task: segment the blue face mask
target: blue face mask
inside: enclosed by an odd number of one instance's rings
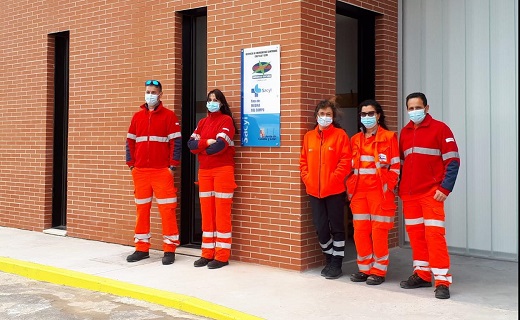
[[[361,117],[361,123],[368,129],[373,128],[376,124],[377,122],[375,114],[374,116],[370,117],[369,116]]]
[[[424,109],[421,109],[417,110],[409,111],[408,114],[410,118],[410,120],[416,124],[420,124],[424,119],[426,115],[426,113]]]
[[[322,117],[318,116],[317,121],[319,125],[323,127],[327,127],[333,122],[333,118],[331,117],[324,116]]]
[[[207,107],[208,111],[212,113],[218,111],[220,108],[220,103],[215,101],[210,101],[208,102],[207,103]]]

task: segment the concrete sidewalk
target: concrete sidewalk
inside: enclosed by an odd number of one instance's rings
[[[145,300],[215,319],[433,319],[518,319],[518,263],[473,258],[451,255],[454,284],[450,287],[451,299],[441,300],[434,298],[434,287],[408,290],[400,289],[399,283],[411,274],[411,250],[398,248],[390,251],[390,265],[385,284],[374,286],[350,282],[348,275],[358,270],[354,261],[345,262],[343,266],[344,276],[335,280],[327,280],[320,276],[320,268],[301,273],[246,263],[230,261],[230,265],[221,269],[193,268],[193,262],[199,257],[180,254],[180,250],[173,265],[165,266],[161,264],[162,252],[150,251],[151,258],[135,263],[126,263],[126,256],[134,251],[132,247],[47,234],[10,228],[0,227],[0,271],[20,274],[38,280],[79,287]]]

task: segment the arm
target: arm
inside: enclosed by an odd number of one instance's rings
[[[397,134],[394,133],[390,141],[390,146],[389,161],[390,165],[389,169],[387,173],[387,190],[394,191],[398,183],[400,174],[400,156],[397,137]]]
[[[230,146],[234,146],[233,139],[235,132],[233,121],[232,117],[226,117],[222,124],[221,129],[220,127],[219,133],[217,133],[215,141],[207,141],[208,146],[205,152],[209,155],[218,155],[222,153]]]
[[[452,132],[446,124],[442,132],[441,150],[444,167],[444,177],[438,189],[441,193],[447,196],[451,193],[454,187],[455,183],[458,173],[460,164],[460,160],[458,151],[458,147],[455,140]]]
[[[133,168],[135,164],[135,154],[136,132],[136,128],[134,118],[132,118],[130,126],[128,130],[126,142],[126,164],[131,168]]]
[[[307,140],[307,136],[304,136],[303,146],[302,147],[300,155],[300,174],[303,182],[305,183],[306,179],[307,181],[308,171],[307,152],[308,148],[307,145],[308,141]]]
[[[345,179],[351,171],[352,167],[352,152],[351,148],[350,141],[347,135],[345,133],[344,137],[340,143],[339,147],[340,153],[339,161],[337,166],[333,173],[339,181],[340,181],[344,184]]]
[[[197,154],[203,152],[207,147],[207,139],[201,139],[200,135],[201,131],[204,126],[206,118],[200,120],[192,135],[191,135],[189,140],[187,143],[188,147],[193,154]]]
[[[182,147],[182,143],[180,127],[178,119],[172,111],[172,116],[168,124],[168,130],[169,148],[171,156],[169,163],[170,167],[176,167],[180,164]]]

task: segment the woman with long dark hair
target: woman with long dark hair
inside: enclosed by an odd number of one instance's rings
[[[352,154],[352,173],[347,180],[347,191],[353,216],[354,234],[354,239],[357,252],[357,261],[359,272],[352,274],[349,279],[354,282],[365,282],[370,285],[378,285],[384,282],[389,261],[388,238],[388,232],[393,227],[396,208],[394,190],[398,181],[400,166],[400,162],[397,136],[395,132],[389,131],[386,125],[384,112],[380,104],[374,100],[365,100],[358,107],[359,118],[361,123],[361,131],[354,135],[351,140]]]
[[[235,132],[235,127],[230,108],[224,95],[218,88],[208,92],[206,106],[208,110],[207,116],[199,121],[197,127],[189,139],[188,144],[190,151],[198,156],[199,165],[198,176],[199,195],[201,208],[202,222],[202,257],[194,262],[194,267],[201,267],[206,266],[210,269],[217,269],[229,264],[231,244],[231,209],[234,190],[237,186],[234,177],[234,159],[235,151],[233,139]]]

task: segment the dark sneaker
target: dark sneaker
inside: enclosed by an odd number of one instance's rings
[[[350,275],[350,280],[353,282],[365,282],[369,276],[369,275],[366,274],[362,272],[358,272]]]
[[[336,279],[342,276],[343,275],[341,267],[332,266],[332,264],[325,276],[326,279]]]
[[[450,294],[449,289],[446,285],[438,285],[435,290],[435,297],[439,299],[448,299],[450,298]]]
[[[169,265],[174,263],[175,259],[175,253],[173,252],[165,252],[163,257],[162,260],[162,264],[165,265]]]
[[[383,277],[375,275],[369,275],[366,281],[367,286],[368,285],[379,285],[385,281],[385,277]]]
[[[330,263],[327,263],[327,264],[321,271],[320,275],[324,277],[326,277],[327,274],[331,266],[330,267]]]
[[[214,261],[211,259],[209,259],[202,257],[200,258],[194,262],[194,267],[202,267],[208,265],[209,262]]]
[[[415,273],[409,277],[408,280],[402,281],[400,283],[400,287],[406,289],[413,289],[423,287],[432,287],[432,285],[431,281],[426,281],[421,278]]]
[[[216,269],[221,268],[229,264],[229,262],[224,262],[216,260],[211,260],[207,265],[208,268],[211,269]]]
[[[127,261],[130,262],[136,262],[146,258],[149,258],[149,252],[137,251],[134,252],[134,253],[128,256],[127,257]]]

